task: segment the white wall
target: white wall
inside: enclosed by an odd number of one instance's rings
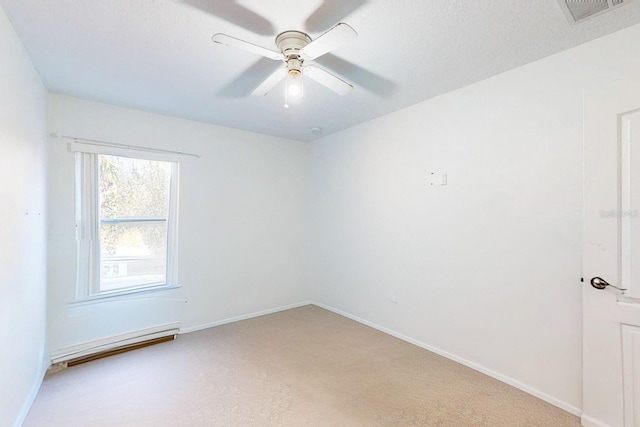
[[[184,287],[177,291],[167,291],[121,302],[107,302],[76,308],[69,306],[75,295],[76,247],[74,224],[74,156],[67,151],[67,141],[61,138],[51,139],[49,184],[51,233],[49,243],[50,281],[50,349],[54,355],[63,349],[95,340],[177,320],[188,330],[226,319],[301,302],[307,293],[302,281],[301,250],[304,144],[297,142],[81,100],[53,94],[50,103],[50,132],[147,147],[154,147],[200,154],[201,158],[184,157],[181,164],[179,211],[179,281]]]
[[[9,426],[22,420],[41,382],[47,357],[45,353],[46,313],[46,205],[45,182],[46,160],[46,112],[47,94],[21,43],[3,11],[0,7],[0,122],[0,194],[1,198],[0,219],[2,226],[0,248],[0,426]]]
[[[148,308],[140,317],[141,301],[70,308],[75,286],[75,238],[73,220],[73,158],[60,138],[50,142],[49,170],[50,351],[166,321],[180,320],[185,328],[195,328],[226,319],[305,300],[309,297],[440,350],[485,369],[575,413],[581,407],[581,330],[580,321],[582,88],[602,81],[634,75],[640,71],[640,25],[314,142],[310,145],[55,95],[51,96],[49,131],[76,136],[200,153],[201,159],[185,158],[182,168],[180,208],[180,281],[185,288],[143,300]],[[434,188],[428,185],[431,172],[448,174],[449,186]],[[13,157],[7,163],[10,170],[20,163]]]
[[[307,215],[310,261],[307,278],[313,286],[316,300],[481,367],[568,410],[579,413],[581,405],[581,293],[582,89],[602,81],[638,75],[640,71],[640,25],[316,141],[311,145]],[[429,186],[431,172],[448,174],[448,187]],[[398,304],[391,303],[397,292]]]

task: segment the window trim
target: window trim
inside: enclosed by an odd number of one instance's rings
[[[120,296],[127,297],[133,294],[155,291],[169,290],[179,288],[178,279],[178,214],[179,192],[179,158],[175,155],[142,151],[129,148],[118,148],[73,142],[69,144],[69,151],[75,152],[75,182],[76,186],[75,197],[77,257],[75,302],[82,303],[116,298]],[[167,218],[167,250],[165,283],[155,283],[128,287],[116,290],[100,291],[100,240],[98,155],[109,155],[144,160],[170,162],[171,172]]]
[[[80,306],[103,302],[107,302],[112,300],[116,301],[126,299],[130,299],[139,295],[149,294],[160,291],[168,291],[182,288],[182,285],[177,284],[175,285],[164,285],[160,286],[156,285],[150,285],[146,287],[132,288],[128,288],[118,291],[108,291],[93,295],[77,298],[70,302],[68,306]]]

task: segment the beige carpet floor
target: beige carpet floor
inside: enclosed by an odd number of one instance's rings
[[[521,391],[454,362],[315,306],[296,309],[179,336],[177,340],[91,362],[48,375],[26,420],[25,426],[388,426],[580,426],[578,418]]]

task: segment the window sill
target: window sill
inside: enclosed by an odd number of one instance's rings
[[[182,285],[158,285],[124,290],[120,291],[113,291],[77,298],[69,303],[68,306],[75,307],[92,304],[129,299],[141,295],[158,292],[174,290],[182,288]]]

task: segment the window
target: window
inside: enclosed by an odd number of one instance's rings
[[[142,152],[133,157],[97,152],[93,153],[76,152],[76,216],[78,235],[78,298],[114,294],[176,285],[176,235],[178,162],[151,159]]]

